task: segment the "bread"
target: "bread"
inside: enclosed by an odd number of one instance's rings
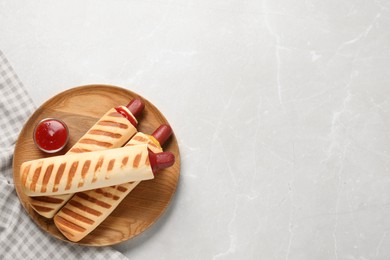
[[[96,228],[99,224],[105,220],[120,203],[141,181],[134,181],[136,182],[124,183],[119,185],[81,192],[72,197],[70,201],[55,215],[54,222],[58,229],[71,241],[76,242],[82,239]],[[159,144],[147,135],[139,132],[126,145],[126,147],[143,144],[148,144],[149,149],[156,153],[163,152]]]
[[[136,134],[137,130],[130,122],[113,108],[112,108],[99,119],[88,131],[67,153],[68,154],[78,153],[101,150],[109,148],[118,148],[125,144],[130,138]],[[47,196],[30,197],[29,201],[33,209],[39,214],[47,218],[52,218],[55,214],[73,195],[71,192],[70,194]],[[136,118],[133,119],[137,122]],[[125,106],[123,109],[127,109]]]
[[[104,188],[104,192],[102,189],[98,189],[77,193],[66,204],[54,217],[54,222],[56,226],[63,235],[71,241],[75,242],[79,241],[97,227],[103,220],[107,218],[111,213],[127,195],[139,182],[133,182]]]
[[[25,162],[20,166],[22,190],[29,196],[58,195],[72,193],[120,184],[128,182],[146,180],[154,178],[149,159],[148,148],[146,144],[142,145],[132,146],[78,154],[73,154],[51,157]]]
[[[97,121],[88,131],[85,135],[81,137],[77,143],[67,152],[70,153],[77,153],[101,150],[120,147],[126,143],[129,139],[137,133],[137,129],[124,117],[120,114],[113,108],[112,108]],[[131,115],[131,111],[127,113]],[[133,119],[137,122],[135,118]]]

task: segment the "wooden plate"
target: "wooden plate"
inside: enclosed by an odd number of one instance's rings
[[[70,147],[108,110],[119,105],[126,105],[131,99],[139,97],[145,101],[145,109],[139,119],[138,131],[151,134],[160,124],[168,123],[162,113],[150,102],[137,94],[125,89],[113,86],[103,85],[89,85],[70,89],[55,96],[47,101],[37,109],[25,124],[20,134],[15,147],[13,165],[13,174],[16,191],[23,206],[36,224],[51,235],[59,239],[70,242],[58,231],[52,219],[46,219],[35,212],[29,204],[26,196],[21,190],[19,174],[20,165],[25,161],[44,157],[53,156],[42,152],[35,146],[32,138],[34,126],[43,118],[54,117],[62,120],[68,125],[70,132],[70,141],[64,149],[54,155],[65,154]],[[162,171],[152,180],[141,182],[120,204],[105,221],[77,244],[96,246],[103,246],[112,245],[130,239],[144,231],[157,221],[169,204],[176,190],[180,172],[180,156],[177,141],[174,135],[164,145],[164,150],[174,153],[176,160],[175,164],[171,167]]]

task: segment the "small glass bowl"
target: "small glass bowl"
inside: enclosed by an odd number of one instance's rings
[[[67,144],[69,140],[69,130],[67,125],[61,120],[54,118],[44,118],[36,124],[34,128],[33,135],[33,139],[36,146],[42,151],[48,153],[55,153],[63,149]]]

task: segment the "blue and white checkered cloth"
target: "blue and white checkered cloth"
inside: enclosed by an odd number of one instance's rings
[[[0,50],[0,259],[8,260],[27,259],[91,259],[95,260],[100,259],[128,259],[119,252],[109,247],[104,247],[98,248],[73,245],[50,236],[38,227],[27,214],[20,202],[14,189],[12,173],[12,161],[15,142],[23,125],[35,109],[34,104],[2,52]]]

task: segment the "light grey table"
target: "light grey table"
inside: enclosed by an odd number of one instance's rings
[[[390,259],[390,253],[390,37],[390,1],[381,0],[371,1],[293,1],[281,0],[181,1],[177,0],[121,1],[22,1],[0,0],[0,47],[12,64],[37,106],[58,92],[75,86],[94,83],[111,84],[129,88],[151,101],[165,114],[177,135],[182,157],[181,177],[177,192],[171,206],[158,223],[137,238],[116,247],[132,259]]]

